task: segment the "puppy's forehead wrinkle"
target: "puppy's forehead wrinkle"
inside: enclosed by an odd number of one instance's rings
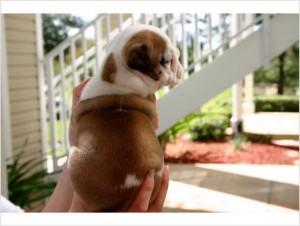
[[[142,30],[131,37],[128,42],[127,45],[125,45],[124,49],[125,53],[127,48],[138,43],[142,44],[143,49],[148,51],[149,57],[151,57],[152,62],[159,62],[161,59],[167,46],[166,42],[164,38],[158,34],[152,31],[148,30]]]

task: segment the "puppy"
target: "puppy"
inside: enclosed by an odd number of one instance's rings
[[[172,86],[177,84],[181,77],[182,67],[178,59],[180,54],[178,49],[174,47],[166,34],[156,27],[145,25],[136,25],[125,30],[116,37],[108,47],[106,57],[100,69],[84,88],[79,103],[73,112],[71,120],[76,127],[76,143],[71,147],[68,162],[68,170],[71,183],[75,191],[85,204],[86,208],[91,212],[100,211],[125,211],[133,201],[146,174],[151,169],[155,169],[155,184],[152,195],[151,200],[155,198],[160,186],[163,167],[164,154],[155,133],[155,129],[153,123],[155,119],[155,106],[149,101],[148,97],[163,86]]]

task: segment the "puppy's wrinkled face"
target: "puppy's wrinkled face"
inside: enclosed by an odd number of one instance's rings
[[[182,72],[182,67],[178,59],[180,54],[178,49],[172,46],[171,42],[168,38],[164,37],[153,31],[147,30],[142,30],[132,36],[124,46],[122,51],[123,59],[127,59],[127,67],[131,70],[136,71],[139,76],[146,76],[145,81],[158,83],[158,88],[165,85],[169,85],[171,86],[177,84],[181,76]]]

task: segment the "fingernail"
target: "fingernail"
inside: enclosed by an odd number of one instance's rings
[[[155,169],[154,171],[153,169],[149,171],[148,176],[148,177],[152,179],[153,178],[154,178],[155,173]]]
[[[170,170],[169,165],[166,165],[165,168],[167,171],[169,175]]]

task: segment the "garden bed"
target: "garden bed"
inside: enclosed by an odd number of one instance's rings
[[[235,145],[230,141],[214,142],[194,142],[189,140],[185,135],[181,135],[175,143],[167,143],[165,151],[165,162],[170,163],[215,163],[244,164],[269,164],[292,165],[299,165],[299,151],[298,147],[285,147],[272,144],[264,144],[249,142],[245,143],[245,151],[237,150]]]

